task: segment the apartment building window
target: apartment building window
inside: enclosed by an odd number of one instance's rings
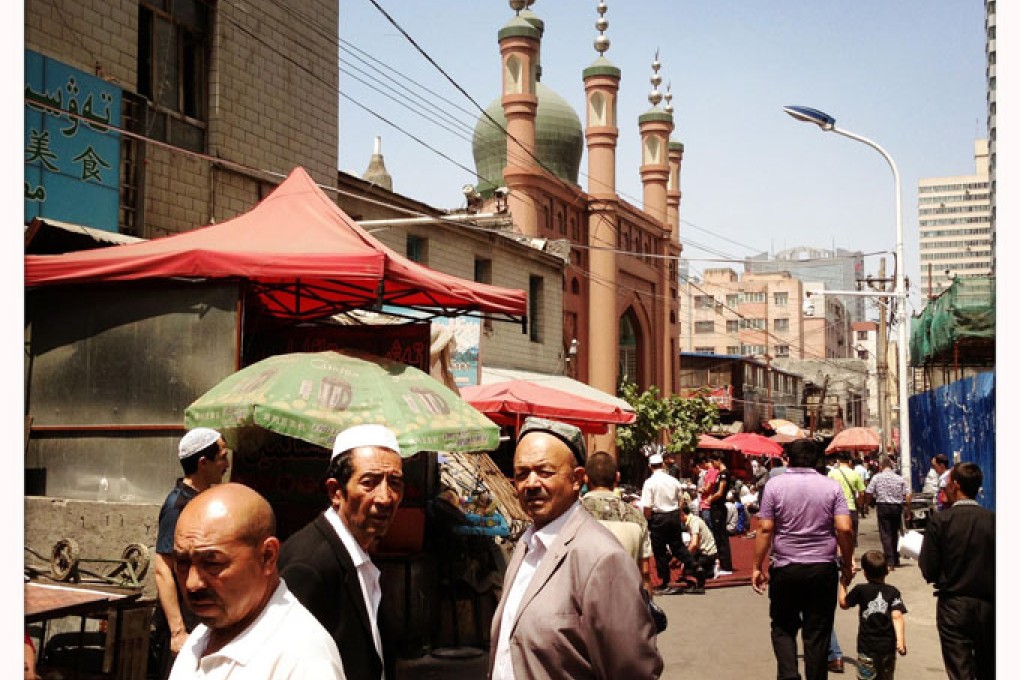
[[[749,318],[740,320],[740,329],[767,330],[767,324],[766,319],[760,318]]]
[[[857,330],[857,340],[864,341],[868,340],[869,331],[863,330]]]
[[[773,294],[773,304],[776,306],[787,306],[789,302],[789,294],[786,292],[777,292]]]
[[[764,345],[751,344],[741,345],[741,350],[739,353],[743,355],[764,355],[767,353]]]
[[[775,348],[775,357],[779,358],[782,357],[790,357],[790,349],[788,345],[777,345]]]
[[[734,308],[739,305],[740,299],[740,294],[728,294],[726,297],[726,305],[731,308]]]
[[[731,333],[739,331],[740,324],[739,320],[736,319],[726,320],[726,329],[727,333]]]
[[[486,284],[492,284],[492,259],[480,258],[476,257],[474,260],[474,281]],[[482,325],[484,330],[489,331],[493,331],[493,321],[487,314],[483,319]]]
[[[695,346],[694,351],[698,353],[711,354],[715,354],[715,350],[713,346]]]
[[[428,257],[428,240],[423,237],[408,234],[406,242],[406,255],[408,259],[418,263],[427,265]]]
[[[543,321],[542,314],[543,290],[543,279],[539,276],[529,276],[529,283],[528,312],[529,335],[532,342],[541,342],[542,338],[541,325]]]
[[[138,17],[137,92],[149,102],[142,122],[144,134],[149,137],[198,152],[204,152],[209,84],[208,74],[211,8],[205,0],[140,0]]]
[[[694,325],[694,329],[696,334],[714,333],[715,329],[714,321],[696,321]]]
[[[710,295],[698,295],[694,297],[694,303],[695,309],[715,309],[715,298]]]
[[[753,292],[751,291],[744,291],[741,295],[742,301],[746,303],[762,303],[766,302],[766,292],[762,291]]]
[[[731,355],[740,355],[740,345],[736,346],[726,346],[726,354]]]
[[[789,331],[789,318],[777,318],[773,320],[773,327],[775,331]]]

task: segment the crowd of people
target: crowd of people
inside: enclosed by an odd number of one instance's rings
[[[659,447],[648,450],[649,471],[637,507],[621,498],[616,458],[605,450],[588,455],[582,431],[570,424],[529,417],[518,432],[511,481],[531,524],[515,544],[491,626],[488,677],[497,680],[536,678],[658,678],[664,668],[656,637],[665,625],[652,597],[680,591],[703,595],[706,581],[733,570],[729,539],[750,526],[732,518],[733,507],[757,516],[751,587],[770,598],[771,637],[779,679],[799,678],[798,635],[807,679],[826,678],[829,670],[843,670],[833,626],[835,608],[858,608],[857,666],[859,678],[892,679],[897,655],[906,654],[906,605],[899,590],[884,581],[900,560],[893,540],[910,502],[907,486],[884,455],[874,469],[841,453],[828,470],[815,440],[795,440],[775,462],[752,461],[746,481],[737,481],[720,452],[695,462],[696,478],[682,482],[673,457]],[[383,425],[358,425],[337,435],[324,478],[328,508],[281,544],[270,504],[252,488],[222,481],[231,453],[219,432],[203,427],[188,432],[178,444],[183,473],[160,510],[156,552],[158,677],[182,680],[204,678],[261,679],[395,678],[395,655],[382,630],[380,571],[372,562],[373,549],[392,524],[405,489],[398,437]],[[943,509],[931,518],[917,563],[938,597],[937,624],[949,678],[994,677],[994,514],[975,502],[984,477],[978,465],[936,458],[932,464]],[[867,552],[856,562],[858,519],[874,504],[884,550]],[[680,564],[683,583],[671,584],[673,560]],[[861,569],[866,582],[852,585]]]

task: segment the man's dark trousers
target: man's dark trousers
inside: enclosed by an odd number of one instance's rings
[[[716,544],[720,570],[733,571],[733,567],[729,539],[729,534],[727,528],[727,511],[725,503],[714,503],[711,507],[711,523],[710,527],[714,537]]]
[[[668,585],[671,579],[670,568],[671,557],[675,557],[682,562],[685,566],[691,564],[692,558],[683,541],[682,532],[682,522],[679,510],[669,512],[653,512],[648,524],[657,574],[664,587]]]
[[[966,596],[940,596],[938,600],[936,620],[947,677],[951,680],[991,680],[995,677],[995,612],[994,603],[983,599]]]
[[[896,567],[901,566],[897,546],[904,509],[903,504],[891,503],[876,503],[876,517],[883,551],[887,566]]]
[[[812,563],[808,564],[793,564],[769,570],[769,590],[772,645],[777,662],[777,680],[800,680],[797,653],[797,634],[800,629],[803,641],[805,676],[806,680],[825,680],[828,676],[828,650],[835,612],[838,571],[836,563]]]

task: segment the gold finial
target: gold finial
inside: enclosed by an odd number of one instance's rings
[[[672,115],[674,111],[674,107],[672,105],[672,100],[673,96],[671,92],[671,83],[668,83],[664,97],[666,103],[664,107],[664,112],[668,114]]]
[[[659,59],[659,51],[657,47],[652,64],[653,74],[650,80],[653,88],[648,97],[648,98],[654,108],[661,102],[663,97],[658,88],[662,81],[662,77],[659,73],[661,66]]]
[[[600,34],[595,38],[594,47],[601,57],[610,48],[610,39],[605,34],[609,24],[605,16],[608,7],[605,2],[599,2],[597,6],[597,11],[599,15],[595,25]]]

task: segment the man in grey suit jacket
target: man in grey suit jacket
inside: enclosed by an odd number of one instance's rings
[[[655,628],[642,593],[641,575],[636,564],[617,539],[582,507],[578,500],[584,476],[585,447],[582,433],[575,427],[546,419],[528,418],[520,431],[514,459],[514,485],[524,509],[534,523],[520,538],[506,573],[501,600],[493,618],[488,676],[494,680],[523,680],[555,677],[641,680],[659,677],[664,665],[656,645]]]

